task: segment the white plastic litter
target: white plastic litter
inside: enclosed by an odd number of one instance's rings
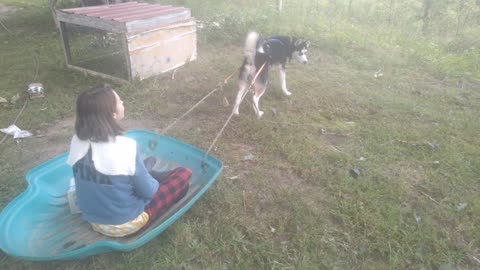
[[[23,138],[29,137],[33,135],[33,134],[28,131],[24,130],[22,130],[15,125],[12,125],[7,128],[1,129],[0,130],[0,131],[8,135],[14,136],[13,137],[14,139]]]
[[[252,154],[248,154],[244,156],[243,160],[245,161],[249,161],[254,160],[254,155]]]

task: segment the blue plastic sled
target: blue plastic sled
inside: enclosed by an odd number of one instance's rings
[[[186,196],[177,203],[146,230],[138,234],[122,238],[113,238],[102,235],[92,230],[90,225],[82,219],[80,214],[75,215],[71,214],[66,195],[72,175],[72,169],[66,163],[67,153],[63,154],[40,165],[28,172],[26,179],[29,184],[27,189],[6,206],[0,215],[0,248],[6,253],[19,258],[30,260],[58,260],[75,259],[87,256],[113,251],[130,251],[143,245],[154,238],[166,229],[189,209],[213,183],[222,171],[223,166],[220,161],[211,156],[206,159],[206,166],[202,167],[201,163],[205,152],[194,147],[162,135],[152,152],[150,142],[155,141],[159,138],[157,134],[148,131],[136,130],[125,133],[129,137],[135,139],[140,147],[141,153],[155,156],[160,160],[153,169],[157,170],[168,169],[181,165],[192,169],[193,173],[189,190]]]

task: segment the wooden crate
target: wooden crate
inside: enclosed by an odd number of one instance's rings
[[[58,10],[56,14],[60,26],[60,30],[67,67],[100,77],[122,83],[128,82],[137,79],[141,80],[179,67],[190,61],[196,60],[197,54],[196,24],[189,8],[167,6],[145,3],[130,2],[121,4],[88,7]],[[72,62],[72,53],[69,34],[73,25],[115,34],[120,37],[121,50],[115,53],[123,55],[123,64],[126,71],[124,77],[120,77],[114,74],[108,74],[92,67],[79,66]],[[112,64],[112,68],[116,68],[116,64]]]
[[[127,33],[128,52],[132,76],[140,79],[144,79],[176,68],[196,59],[197,55],[196,43],[196,28],[194,19],[189,20],[164,27],[139,33]]]

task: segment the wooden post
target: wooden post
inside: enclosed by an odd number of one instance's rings
[[[459,8],[457,16],[457,24],[456,29],[455,36],[459,36],[458,35],[460,31],[461,18],[465,5],[465,0],[460,0],[459,4]]]
[[[58,30],[59,27],[59,23],[57,19],[56,12],[56,4],[58,0],[49,0],[49,6],[50,10],[51,10],[55,25]]]
[[[430,13],[433,1],[434,0],[424,0],[423,9],[423,23],[422,30],[423,34],[426,34],[427,29],[430,19]]]
[[[71,52],[69,38],[69,34],[67,28],[66,23],[62,21],[60,21],[59,24],[60,36],[61,36],[63,51],[64,49],[64,54],[67,67],[71,62]]]
[[[127,34],[123,33],[122,36],[122,46],[125,53],[125,60],[128,76],[128,81],[132,81],[133,79],[131,64],[129,51],[128,44],[128,39]]]

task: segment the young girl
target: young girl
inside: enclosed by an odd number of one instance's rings
[[[124,109],[123,102],[114,90],[108,85],[92,88],[80,94],[77,100],[75,129],[76,133],[72,139],[67,163],[72,166],[76,187],[77,202],[84,219],[90,223],[94,230],[106,235],[114,237],[121,237],[132,234],[149,225],[173,204],[184,196],[188,189],[191,174],[191,170],[181,167],[167,173],[152,172],[157,178],[152,177],[146,168],[144,162],[140,159],[136,141],[123,135],[123,130],[118,123],[124,116]],[[154,159],[149,158],[147,163],[153,168]]]

